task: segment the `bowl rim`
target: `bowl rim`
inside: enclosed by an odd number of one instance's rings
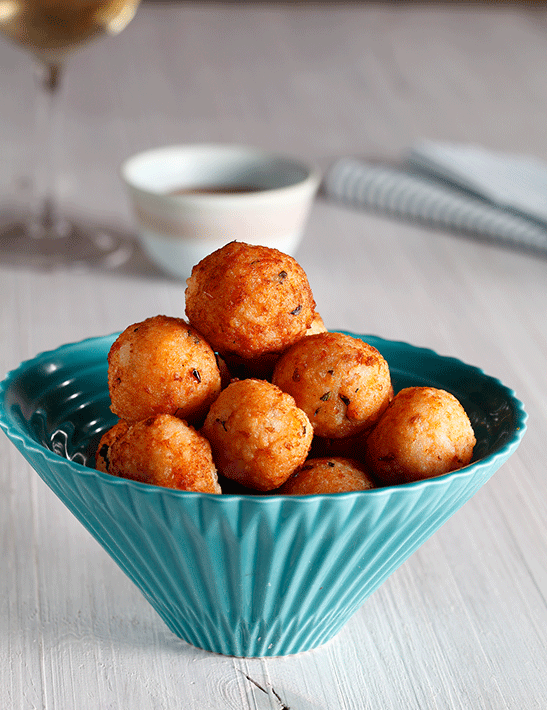
[[[120,177],[127,188],[138,194],[180,205],[188,203],[203,205],[225,205],[233,202],[251,204],[301,190],[308,190],[312,193],[319,188],[321,180],[321,170],[314,162],[270,149],[239,143],[219,142],[196,143],[163,145],[149,148],[129,156],[122,161],[118,170]],[[195,151],[223,154],[239,153],[243,156],[269,160],[281,160],[303,171],[303,178],[285,185],[247,193],[190,193],[186,195],[173,195],[157,190],[148,189],[128,174],[137,162],[152,159],[163,155],[188,153]]]
[[[99,336],[92,336],[82,340],[63,344],[53,349],[45,350],[30,358],[24,360],[16,367],[8,371],[0,384],[0,428],[13,443],[18,442],[24,449],[56,466],[60,463],[67,465],[76,473],[85,477],[97,478],[109,485],[133,488],[146,495],[160,494],[180,498],[206,498],[219,504],[223,501],[252,501],[259,505],[277,505],[280,501],[288,499],[316,505],[318,500],[332,498],[343,500],[365,497],[390,496],[394,490],[418,491],[427,487],[442,485],[447,478],[471,476],[488,471],[501,460],[500,466],[518,447],[527,429],[528,414],[513,389],[505,385],[497,378],[489,375],[481,368],[467,363],[457,357],[441,355],[431,348],[416,346],[404,340],[392,340],[371,334],[358,334],[344,330],[335,331],[364,339],[371,338],[378,342],[384,342],[399,348],[409,348],[416,354],[420,353],[465,367],[479,377],[487,380],[503,391],[515,411],[515,425],[512,435],[500,446],[486,456],[459,469],[434,477],[402,484],[390,485],[366,490],[324,494],[310,494],[304,495],[227,493],[217,494],[178,490],[114,476],[63,457],[35,441],[15,422],[5,407],[5,394],[15,379],[30,367],[75,347],[84,348],[94,342],[115,339],[120,332]]]

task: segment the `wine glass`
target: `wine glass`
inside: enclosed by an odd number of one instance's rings
[[[140,0],[0,0],[0,32],[33,55],[38,86],[37,97],[37,161],[28,213],[20,224],[11,225],[0,234],[0,247],[13,261],[44,268],[60,265],[76,265],[115,267],[125,262],[132,253],[131,242],[102,230],[93,230],[70,222],[61,214],[57,203],[53,132],[57,117],[57,99],[66,57],[75,49],[102,35],[115,35],[122,31],[134,16]]]

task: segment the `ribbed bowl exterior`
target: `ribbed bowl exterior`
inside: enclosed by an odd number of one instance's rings
[[[385,354],[399,387],[422,379],[440,385],[439,379],[448,381],[467,405],[477,433],[480,460],[455,473],[407,485],[354,493],[314,496],[213,495],[181,492],[116,478],[82,465],[101,432],[110,424],[105,358],[114,336],[69,345],[25,363],[7,376],[0,388],[0,426],[50,488],[117,562],[175,634],[197,647],[223,654],[246,657],[287,655],[315,648],[332,638],[374,590],[480,488],[516,449],[525,431],[526,414],[512,392],[477,369],[425,350],[368,336],[360,336]]]

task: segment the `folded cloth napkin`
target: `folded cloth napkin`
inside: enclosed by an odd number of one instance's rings
[[[401,166],[388,166],[353,158],[341,158],[326,171],[323,187],[324,194],[352,205],[384,212],[395,216],[407,218],[451,231],[456,231],[547,254],[547,165],[539,160],[522,156],[494,153],[477,147],[424,141],[412,147]]]

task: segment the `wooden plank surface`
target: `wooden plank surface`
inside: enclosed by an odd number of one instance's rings
[[[0,709],[46,709],[263,710],[276,708],[275,692],[290,710],[542,710],[547,706],[547,491],[545,432],[547,428],[547,263],[543,259],[333,204],[318,196],[298,255],[327,326],[411,342],[474,363],[515,389],[530,415],[529,429],[520,449],[489,483],[372,595],[336,638],[320,649],[292,657],[263,660],[226,658],[195,649],[173,636],[133,585],[25,463],[5,437],[0,438]],[[143,3],[136,18],[119,37],[95,43],[72,58],[62,96],[64,118],[60,142],[66,209],[132,234],[134,222],[117,170],[124,157],[147,147],[178,142],[237,141],[278,149],[326,165],[343,154],[396,159],[417,138],[473,143],[497,150],[524,152],[547,160],[547,79],[547,15],[541,7],[408,4]],[[156,313],[183,315],[185,284],[169,279],[139,255],[116,273],[63,271],[50,274],[0,263],[0,370],[3,374],[24,359],[62,343],[111,332]],[[5,199],[20,186],[31,160],[33,86],[30,59],[4,41],[0,45],[0,195]]]

